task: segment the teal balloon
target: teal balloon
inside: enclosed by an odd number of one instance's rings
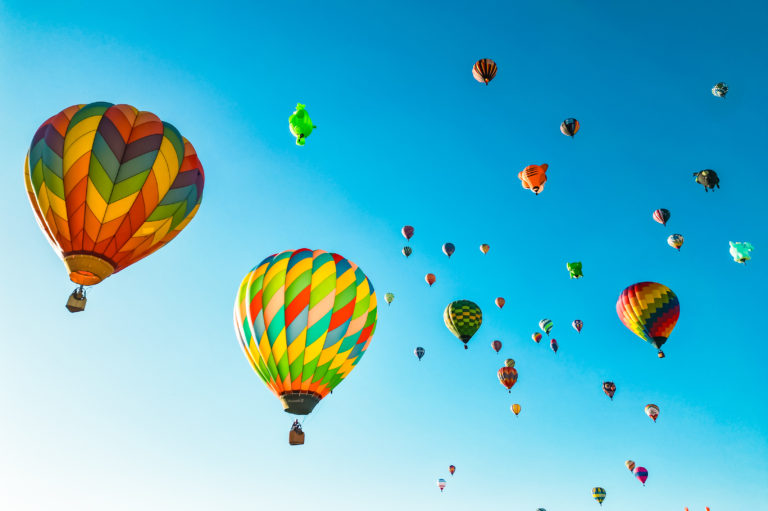
[[[299,103],[293,113],[289,118],[289,125],[291,133],[296,137],[296,145],[303,146],[307,138],[317,126],[314,126],[305,108],[305,105]]]

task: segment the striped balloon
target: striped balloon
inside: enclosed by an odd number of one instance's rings
[[[377,319],[377,300],[372,284],[360,268],[340,255],[319,250],[300,249],[295,251],[285,251],[268,257],[246,275],[239,287],[234,309],[235,329],[247,359],[270,390],[281,400],[286,411],[294,414],[305,415],[349,374],[363,356],[373,336]]]
[[[582,329],[583,327],[583,322],[580,320],[577,319],[572,322],[573,329],[574,328],[579,334]]]
[[[485,58],[477,61],[473,66],[472,72],[474,77],[478,82],[488,84],[495,76],[497,72],[497,65],[493,60]]]
[[[544,331],[548,336],[553,327],[553,322],[549,319],[544,319],[540,320],[539,325],[543,332]]]
[[[578,120],[574,118],[568,118],[561,123],[560,129],[561,133],[572,138],[573,138],[578,131],[579,131],[580,125]]]
[[[509,367],[505,365],[505,366],[499,369],[497,373],[498,378],[501,384],[511,393],[511,389],[515,384],[518,378],[518,374],[517,370],[513,367]]]
[[[604,488],[599,487],[595,487],[592,491],[592,495],[595,500],[596,499],[601,506],[606,496],[606,492]]]
[[[204,172],[193,146],[170,124],[163,122],[155,115],[127,105],[100,102],[71,106],[45,121],[34,135],[25,163],[24,180],[31,205],[41,228],[68,270],[70,279],[79,285],[94,285],[154,252],[172,240],[194,217],[200,205],[204,183]]]
[[[542,338],[542,334],[538,332],[536,332],[532,334],[532,339],[537,343],[539,343]]]
[[[484,243],[480,245],[480,250],[484,255],[487,254],[490,248],[490,246],[489,245]]]
[[[645,482],[647,481],[648,476],[648,472],[646,468],[640,466],[636,466],[638,467],[634,468],[633,473],[638,480],[645,486]]]
[[[635,462],[631,460],[627,460],[626,462],[625,460],[625,466],[631,471],[633,471],[635,467]]]
[[[556,354],[558,350],[558,344],[556,340],[556,339],[552,338],[550,342],[550,346],[553,352]]]
[[[662,208],[663,209],[658,209],[654,211],[652,215],[654,220],[659,223],[665,226],[671,215],[670,211],[666,209]]]
[[[639,337],[659,349],[659,356],[663,358],[663,353],[660,348],[667,340],[678,320],[680,311],[679,302],[675,294],[667,287],[661,284],[650,282],[641,282],[627,287],[620,295],[616,305],[617,314],[624,325]]]
[[[650,418],[651,418],[655,423],[660,413],[660,410],[658,406],[654,404],[650,404],[646,405],[644,410],[645,410],[646,415]]]
[[[412,248],[409,246],[404,246],[402,249],[403,256],[404,255],[407,259],[412,253]]]

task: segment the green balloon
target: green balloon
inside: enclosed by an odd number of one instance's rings
[[[293,113],[289,118],[289,125],[291,133],[296,137],[296,145],[302,146],[305,144],[305,140],[311,133],[315,127],[305,109],[305,105],[299,103]]]
[[[582,268],[582,262],[574,262],[572,263],[567,263],[567,268],[570,273],[570,278],[579,278],[583,277]]]
[[[394,294],[392,293],[386,293],[385,296],[385,300],[388,305],[394,300]]]
[[[467,349],[467,343],[480,327],[482,323],[482,311],[476,303],[466,300],[459,300],[451,303],[447,306],[444,312],[444,321],[447,328],[458,338],[462,341]]]

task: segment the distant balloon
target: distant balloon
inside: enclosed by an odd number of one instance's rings
[[[394,299],[394,294],[390,292],[385,294],[385,300],[388,305],[391,304]]]
[[[417,356],[418,359],[421,360],[425,354],[425,349],[422,347],[418,347],[414,349],[414,353],[416,357]]]
[[[582,321],[577,319],[572,322],[573,329],[574,328],[579,334],[583,327],[583,323]]]
[[[407,246],[404,246],[402,250],[403,255],[407,258],[408,257],[412,254],[413,251],[412,251],[411,247]]]
[[[497,297],[495,300],[495,304],[501,309],[504,307],[505,303],[505,299],[502,297]]]
[[[753,246],[748,242],[729,242],[730,248],[730,253],[733,258],[735,262],[746,264],[746,261],[750,260],[751,258],[750,252],[753,251]]]
[[[638,480],[645,486],[645,483],[648,477],[648,471],[644,467],[638,466],[634,468],[633,473]]]
[[[684,237],[679,234],[673,234],[668,237],[667,241],[669,246],[675,248],[679,251],[682,246],[684,242]]]
[[[714,192],[714,187],[720,188],[719,183],[719,178],[717,174],[714,170],[710,169],[706,169],[701,171],[692,173],[695,178],[695,182],[704,186],[705,188],[705,192],[708,192],[711,188]]]
[[[661,348],[665,343],[674,328],[679,317],[680,309],[678,298],[669,288],[661,284],[652,282],[641,282],[627,287],[620,295],[616,305],[617,314],[624,325],[639,337],[659,350],[659,357],[663,358],[664,354]]]
[[[537,195],[543,190],[546,182],[547,181],[546,172],[548,168],[548,164],[544,164],[540,165],[530,165],[518,174],[518,178],[521,180],[523,189],[529,189]]]
[[[458,338],[464,343],[464,349],[468,348],[467,343],[480,327],[482,323],[482,311],[475,303],[467,300],[458,300],[449,304],[444,311],[444,321],[447,328]]]
[[[582,268],[582,262],[574,262],[572,263],[567,263],[567,268],[570,273],[570,279],[576,278],[577,279],[583,277]]]
[[[289,118],[289,127],[291,132],[296,138],[296,145],[302,146],[305,145],[306,138],[308,137],[316,126],[314,126],[308,114],[305,109],[305,105],[299,103],[293,113]]]
[[[516,416],[519,415],[519,414],[521,410],[521,406],[518,404],[514,404],[510,406],[511,410]]]
[[[538,332],[536,332],[532,334],[532,339],[537,343],[539,343],[542,338],[542,334]]]
[[[660,411],[659,407],[657,405],[653,404],[648,404],[645,408],[645,413],[655,422],[659,415]]]
[[[598,501],[598,502],[601,506],[606,496],[606,492],[604,488],[599,487],[595,487],[592,491],[593,498]]]
[[[446,483],[445,479],[440,478],[437,482],[437,485],[442,493],[445,487],[446,487]]]
[[[414,234],[414,227],[409,225],[406,225],[402,227],[401,232],[402,234],[406,239],[408,242]]]
[[[627,460],[625,463],[625,465],[631,472],[634,470],[635,466],[635,462],[631,460]]]
[[[502,342],[498,340],[494,340],[491,344],[493,349],[498,353],[502,347]]]
[[[718,82],[712,89],[712,94],[716,96],[716,97],[725,98],[728,91],[728,87],[726,83],[724,82]]]
[[[506,358],[508,359],[505,359],[505,366],[508,367],[514,367],[516,363],[514,359],[510,358]]]
[[[425,277],[425,281],[429,284],[430,288],[436,281],[436,277],[434,274],[430,273],[427,273]]]
[[[671,215],[668,209],[658,209],[653,212],[653,219],[659,223],[665,226]]]
[[[602,385],[603,390],[608,397],[612,400],[616,390],[616,386],[614,382],[609,381],[605,381]]]
[[[490,248],[491,247],[487,244],[481,244],[480,246],[480,250],[483,254],[487,254]]]
[[[580,126],[579,121],[574,118],[568,118],[562,122],[561,127],[560,125],[560,130],[564,135],[569,136],[573,138],[575,134],[579,131]]]
[[[449,471],[451,475],[454,475],[456,468],[454,465],[450,465],[449,467]]]
[[[543,332],[544,331],[548,336],[553,327],[553,322],[550,320],[545,318],[545,319],[540,320],[539,325]]]
[[[497,64],[491,59],[484,58],[477,61],[473,66],[472,73],[474,77],[478,82],[488,84],[495,76],[497,72]]]
[[[504,366],[498,370],[497,376],[501,384],[511,393],[511,389],[515,384],[518,378],[518,374],[517,370],[513,367]]]
[[[448,242],[442,246],[442,251],[450,258],[453,253],[455,252],[455,247],[452,243]]]
[[[553,351],[553,352],[557,353],[558,349],[558,344],[556,340],[556,339],[552,338],[550,342],[550,346]]]

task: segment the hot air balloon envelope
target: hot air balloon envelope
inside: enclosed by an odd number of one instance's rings
[[[416,357],[417,356],[418,359],[421,360],[425,354],[425,349],[422,347],[418,347],[414,349],[414,353]]]
[[[500,382],[503,386],[509,390],[514,386],[518,378],[518,374],[517,370],[513,367],[504,366],[498,370],[497,375]]]
[[[289,118],[289,127],[291,132],[296,138],[296,145],[302,146],[305,145],[306,138],[308,137],[316,126],[314,126],[305,108],[305,105],[299,103],[293,113]]]
[[[406,239],[408,242],[414,234],[414,227],[409,225],[406,225],[402,227],[401,232],[402,234]]]
[[[497,72],[497,65],[493,60],[485,58],[477,61],[473,66],[472,73],[474,77],[478,82],[488,84],[495,76]]]
[[[660,350],[661,346],[666,342],[678,319],[680,311],[678,299],[674,293],[667,287],[661,284],[652,282],[641,282],[627,287],[620,295],[616,305],[617,314],[624,325],[639,337]]]
[[[648,471],[644,467],[638,466],[634,468],[633,473],[638,480],[644,485],[648,477]]]
[[[545,318],[545,319],[540,320],[539,325],[543,332],[544,331],[548,336],[553,327],[553,322],[550,320]]]
[[[658,209],[653,212],[653,219],[659,223],[665,226],[671,215],[668,209]]]
[[[540,165],[529,165],[517,175],[521,182],[523,189],[529,189],[537,195],[543,190],[546,182],[547,181],[546,172],[548,168],[548,164],[544,164]]]
[[[573,329],[574,328],[579,334],[583,327],[583,323],[582,321],[577,319],[572,322]]]
[[[505,299],[502,297],[498,297],[495,299],[495,303],[500,309],[504,307],[505,303]]]
[[[575,278],[579,278],[583,277],[582,268],[582,262],[574,262],[572,263],[567,263],[567,268],[570,274],[571,279]]]
[[[744,264],[751,259],[750,251],[753,251],[753,246],[748,242],[729,242],[730,248],[730,253],[734,260],[736,262]]]
[[[580,126],[579,121],[574,118],[568,118],[561,123],[560,129],[563,134],[567,136],[573,137],[579,130]]]
[[[480,250],[483,254],[487,254],[490,248],[491,247],[487,244],[481,244],[480,246]]]
[[[448,242],[443,245],[442,249],[445,254],[450,258],[451,256],[455,251],[455,247],[452,243]]]
[[[498,353],[502,347],[502,345],[501,341],[497,340],[494,340],[492,343],[492,348]]]
[[[447,328],[458,338],[462,341],[467,349],[467,343],[480,327],[482,323],[482,311],[475,303],[467,300],[459,300],[451,303],[447,306],[444,312],[444,321]]]
[[[430,288],[436,281],[436,277],[434,274],[430,273],[428,273],[425,277],[425,281],[429,284]]]

